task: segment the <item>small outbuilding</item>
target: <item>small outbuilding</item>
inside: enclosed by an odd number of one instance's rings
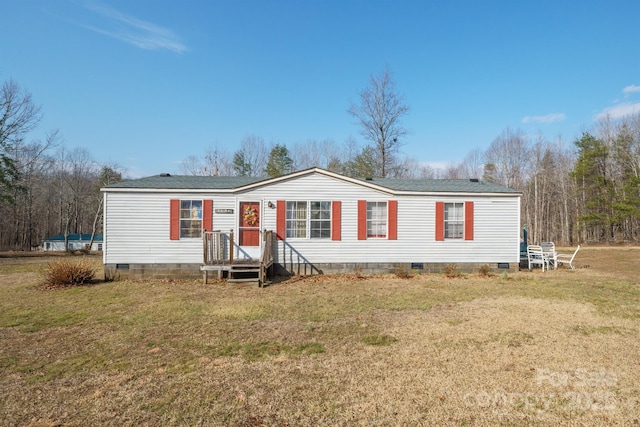
[[[103,247],[103,234],[94,234],[92,243],[91,234],[84,234],[74,233],[68,235],[68,250],[86,250],[91,243],[90,251],[102,251]],[[48,238],[43,241],[43,251],[65,251],[65,238],[64,234],[59,234]]]
[[[395,272],[399,269],[421,272],[439,272],[454,263],[459,271],[475,271],[485,265],[494,270],[517,271],[520,258],[520,192],[496,184],[475,179],[453,180],[425,179],[353,178],[319,168],[312,168],[273,178],[253,177],[178,176],[164,174],[117,183],[102,188],[104,199],[104,237],[103,258],[106,276],[163,277],[198,277],[203,268],[217,268],[214,262],[222,251],[235,262],[268,259],[276,273],[294,274]],[[212,246],[211,234],[224,233],[227,240],[217,239]]]

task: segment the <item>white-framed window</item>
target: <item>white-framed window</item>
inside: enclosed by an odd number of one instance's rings
[[[387,226],[388,218],[387,201],[379,201],[377,202],[367,202],[367,207],[366,211],[367,219],[367,238],[387,238]]]
[[[310,238],[331,238],[331,201],[313,201],[309,203],[310,215],[309,214],[310,222]]]
[[[444,239],[464,239],[464,203],[444,203]]]
[[[202,230],[203,204],[202,200],[180,200],[180,238],[200,238]]]
[[[307,201],[286,201],[286,238],[306,238],[307,222],[308,215],[307,214]]]
[[[327,238],[331,237],[331,201],[286,201],[286,217],[285,221],[286,233],[286,238],[305,238],[310,239]]]

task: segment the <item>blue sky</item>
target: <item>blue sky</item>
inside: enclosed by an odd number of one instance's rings
[[[45,131],[59,129],[67,148],[85,147],[98,162],[118,163],[131,177],[167,172],[180,173],[180,161],[216,146],[233,152],[248,133],[259,136],[269,143],[292,145],[309,140],[331,139],[341,145],[350,138],[362,141],[358,128],[345,111],[372,75],[380,74],[387,66],[392,70],[398,92],[404,96],[411,110],[402,123],[411,131],[401,151],[419,162],[441,165],[460,162],[473,149],[485,150],[506,127],[570,143],[604,114],[618,116],[640,111],[640,1],[577,1],[456,1],[322,0],[262,1],[168,0],[0,0],[0,81],[15,79],[43,107],[44,119],[33,138],[44,138]]]

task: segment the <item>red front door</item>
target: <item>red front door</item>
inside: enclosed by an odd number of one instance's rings
[[[260,202],[240,202],[239,229],[239,246],[260,246]]]

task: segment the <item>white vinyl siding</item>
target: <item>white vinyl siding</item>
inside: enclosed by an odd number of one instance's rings
[[[262,201],[261,230],[276,230],[276,201],[305,201],[300,195],[313,195],[313,200],[322,201],[341,200],[341,240],[323,239],[290,239],[276,242],[276,263],[287,265],[294,263],[318,264],[325,263],[373,263],[408,262],[439,263],[483,263],[506,262],[517,263],[519,259],[520,215],[520,200],[518,194],[491,196],[480,194],[448,195],[393,194],[318,173],[314,173],[253,188],[236,194],[201,191],[177,192],[105,192],[105,234],[104,258],[106,263],[189,263],[200,264],[202,260],[202,239],[186,239],[172,242],[169,238],[169,199],[194,200],[213,199],[213,230],[237,230],[239,200],[256,200]],[[393,199],[398,201],[397,224],[397,240],[379,239],[358,240],[357,232],[358,216],[358,200],[387,203]],[[474,202],[474,240],[452,239],[435,242],[435,201],[449,203]],[[215,213],[216,209],[233,211],[235,213]],[[324,231],[324,224],[317,228]]]

